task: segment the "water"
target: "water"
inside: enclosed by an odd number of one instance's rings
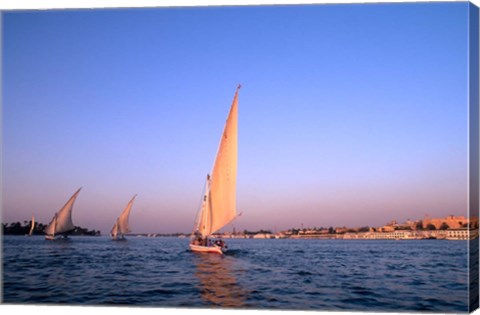
[[[27,237],[5,236],[3,240],[3,302],[17,304],[117,305],[179,307],[231,307],[247,309],[278,309],[356,311],[395,311],[468,312],[468,287],[467,242],[431,240],[414,241],[348,240],[248,240],[240,239],[228,240],[230,250],[226,256],[188,252],[188,239],[133,237],[124,242],[114,242],[105,237],[73,237],[68,241],[46,241],[40,236]]]

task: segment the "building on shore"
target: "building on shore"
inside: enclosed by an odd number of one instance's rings
[[[479,234],[477,229],[459,228],[461,229],[437,230],[425,230],[421,231],[417,230],[397,230],[389,232],[375,232],[351,233],[346,233],[341,235],[337,235],[337,239],[359,239],[382,240],[407,240],[430,239],[463,240],[468,240],[477,238]]]
[[[276,237],[272,234],[268,233],[257,233],[259,234],[254,234],[253,237],[255,239],[269,239],[274,238]]]
[[[461,228],[463,229],[451,229],[446,231],[446,239],[453,240],[451,239],[458,240],[456,239],[465,240],[473,239],[477,237],[478,237],[478,229],[476,230],[470,230],[466,228]]]
[[[459,229],[463,227],[465,228],[468,227],[469,220],[463,216],[455,216],[451,215],[444,218],[431,218],[427,215],[422,221],[422,225],[425,230],[430,224],[434,226],[436,229],[442,229],[442,227],[444,227],[452,229]]]
[[[427,216],[422,220],[413,221],[409,219],[405,222],[400,224],[393,220],[382,226],[378,227],[370,227],[366,226],[355,228],[340,227],[320,228],[305,228],[297,229],[293,228],[289,230],[273,233],[269,230],[262,230],[254,232],[250,232],[246,230],[243,232],[227,232],[215,235],[216,237],[227,238],[279,239],[281,238],[302,239],[356,239],[379,240],[406,240],[429,239],[466,240],[478,238],[479,234],[479,226],[478,217],[467,218],[463,216],[455,216],[451,215],[444,218],[430,218]]]

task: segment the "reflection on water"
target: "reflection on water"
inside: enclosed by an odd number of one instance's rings
[[[234,272],[235,259],[231,257],[213,254],[199,253],[193,253],[195,256],[194,262],[196,266],[195,276],[201,281],[199,287],[201,294],[201,298],[206,302],[215,306],[228,307],[243,307],[248,296],[248,292],[238,284]]]
[[[263,240],[233,239],[228,241],[233,248],[224,255],[193,253],[188,249],[188,240],[175,238],[129,238],[127,242],[113,242],[107,237],[73,237],[67,242],[46,242],[43,236],[4,236],[2,243],[2,303],[47,303],[81,305],[118,305],[172,307],[214,307],[256,309],[274,309],[358,311],[411,311],[457,313],[468,311],[468,241],[427,240],[423,241],[319,240]]]

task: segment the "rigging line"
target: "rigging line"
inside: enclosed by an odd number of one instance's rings
[[[199,217],[198,217],[202,209],[202,205],[204,198],[204,197],[206,193],[205,188],[206,190],[206,182],[205,182],[202,190],[202,194],[201,195],[199,204],[197,206],[197,213],[194,219],[194,224],[193,222],[194,230],[195,230],[197,224],[199,219]]]

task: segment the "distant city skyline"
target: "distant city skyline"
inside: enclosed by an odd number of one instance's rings
[[[466,217],[452,214],[448,216],[440,218],[433,218],[427,214],[421,218],[409,218],[404,221],[398,221],[394,218],[380,225],[366,224],[362,226],[349,226],[345,225],[331,226],[322,226],[303,224],[303,223],[298,226],[293,226],[287,229],[282,230],[278,230],[276,226],[272,228],[262,228],[255,230],[250,230],[246,229],[240,230],[235,228],[231,229],[224,229],[216,234],[225,235],[236,234],[243,234],[245,231],[249,233],[263,233],[267,232],[272,233],[282,233],[287,231],[298,230],[302,231],[338,229],[343,230],[362,230],[366,228],[383,230],[386,227],[392,227],[397,226],[401,227],[410,226],[415,226],[421,222],[424,230],[428,224],[432,224],[437,229],[441,229],[443,223],[447,224],[446,229],[463,229],[470,225],[474,226],[478,224],[478,216]],[[161,236],[182,235],[192,233],[189,231],[177,231],[165,233],[157,232],[158,233],[151,232],[147,233],[143,232],[137,232],[127,233],[127,235],[148,235]],[[7,226],[17,225],[19,229],[31,227],[32,218],[27,220],[11,222],[1,222]],[[102,231],[96,230],[91,230],[82,226],[77,226],[85,230],[85,235],[98,236],[94,233]],[[35,228],[46,226],[48,222],[39,222],[35,220]],[[110,231],[104,231],[101,235],[108,235]]]
[[[228,110],[238,83],[243,84],[239,96],[239,141],[237,203],[241,216],[224,230],[287,229],[298,226],[350,226],[381,225],[394,219],[467,215],[468,95],[468,2],[452,3],[343,4],[325,5],[67,10],[3,12],[3,157],[2,222],[29,221],[33,213],[40,222],[47,223],[79,187],[83,188],[73,208],[74,224],[107,233],[133,194],[138,194],[129,218],[133,233],[169,233],[191,231],[200,202],[205,175],[210,172]]]

